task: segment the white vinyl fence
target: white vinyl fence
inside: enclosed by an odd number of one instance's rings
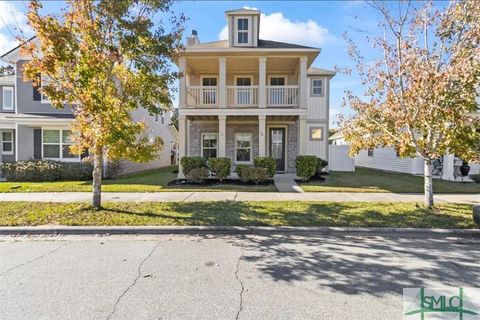
[[[355,160],[348,155],[349,151],[349,145],[329,145],[329,171],[340,171],[351,172],[355,171]]]

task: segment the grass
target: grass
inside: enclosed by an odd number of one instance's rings
[[[439,204],[433,211],[414,203],[369,203],[347,202],[342,203],[322,202],[292,202],[239,202],[163,203],[159,202],[151,203],[105,203],[103,210],[95,211],[85,203],[61,203],[4,202],[0,207],[0,225],[5,226],[66,225],[76,226],[81,225],[108,225],[112,226],[155,225],[187,225],[258,226],[337,226],[360,227],[410,227],[421,228],[425,227],[444,228],[474,228],[471,206],[462,204]]]
[[[107,180],[103,180],[102,190],[106,192],[161,192],[184,191],[250,191],[254,192],[271,191],[278,191],[274,185],[262,186],[220,185],[202,187],[191,187],[167,186],[168,182],[176,178],[177,174],[173,172],[178,168],[175,166],[166,167],[123,176],[117,179]],[[91,181],[60,181],[56,182],[0,182],[0,192],[90,192],[92,188]]]
[[[325,182],[301,183],[302,189],[307,192],[383,192],[406,193],[423,193],[423,177],[402,173],[387,172],[383,171],[365,168],[356,168],[356,172],[333,172],[327,177]],[[435,193],[480,193],[480,184],[476,183],[461,183],[434,179],[433,184]]]

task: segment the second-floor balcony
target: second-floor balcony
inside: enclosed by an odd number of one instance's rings
[[[267,107],[299,107],[299,85],[287,85],[281,86],[273,85],[271,86],[266,86],[265,97]],[[231,108],[242,107],[258,107],[259,103],[259,86],[226,86],[226,106]],[[218,86],[187,86],[187,107],[218,107],[220,98],[220,90]]]

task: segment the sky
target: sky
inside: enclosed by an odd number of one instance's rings
[[[177,13],[183,12],[188,19],[186,26],[185,36],[189,35],[192,29],[197,30],[201,42],[215,41],[226,37],[226,24],[225,11],[244,7],[257,8],[262,12],[260,31],[260,38],[300,44],[320,48],[321,52],[312,66],[333,70],[335,67],[348,68],[354,68],[354,64],[348,56],[346,42],[342,36],[344,32],[348,32],[349,36],[357,43],[365,56],[376,56],[372,49],[365,40],[365,36],[378,29],[378,17],[374,11],[362,1],[180,1],[174,5],[173,10]],[[16,1],[0,1],[0,53],[2,54],[16,46],[15,35],[20,29],[28,36],[33,34],[28,26],[25,14],[28,2]],[[359,78],[354,71],[351,75],[337,74],[331,81],[330,103],[331,125],[335,126],[340,113],[347,115],[351,113],[349,109],[341,107],[345,89],[360,94],[364,91]],[[58,12],[66,4],[61,1],[45,1],[44,6],[44,12]],[[175,96],[174,106],[178,100]]]

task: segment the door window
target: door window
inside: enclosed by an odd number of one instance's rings
[[[285,88],[282,86],[285,86],[285,78],[283,77],[271,77],[270,80],[270,86],[278,86],[278,88],[270,88],[269,91],[269,104],[274,105],[280,105],[285,104]]]
[[[251,78],[249,77],[239,77],[237,78],[236,79],[236,94],[237,104],[246,105],[252,104],[251,103],[251,97],[252,89],[250,88],[251,84]],[[237,88],[243,86],[247,88]]]
[[[217,78],[213,77],[204,77],[203,79],[202,77],[203,94],[203,104],[209,105],[212,104],[216,104],[217,98],[216,100],[217,94],[216,88],[217,84]],[[211,88],[208,87],[213,87]]]
[[[281,128],[272,128],[270,131],[270,155],[274,158],[276,163],[277,171],[285,171],[285,140],[284,141],[285,133],[285,129]]]

